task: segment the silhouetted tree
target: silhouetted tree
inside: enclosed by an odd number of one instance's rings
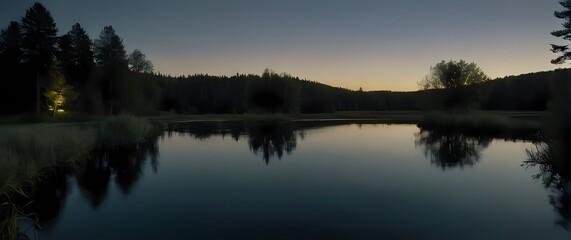
[[[20,25],[18,22],[12,21],[7,28],[1,30],[0,37],[0,65],[6,69],[10,69],[18,65],[22,62],[23,58],[22,45],[22,34],[20,29]]]
[[[560,1],[560,5],[566,10],[561,11],[557,11],[554,13],[555,17],[564,20],[564,23],[562,23],[564,29],[551,32],[551,35],[567,40],[571,40],[571,0]],[[559,53],[562,55],[550,61],[555,64],[559,64],[563,63],[568,60],[571,60],[571,53],[569,50],[569,45],[565,45],[551,44],[551,51],[555,53]]]
[[[112,67],[119,69],[128,69],[128,64],[127,57],[123,41],[115,32],[112,26],[105,26],[101,32],[98,39],[95,40],[94,45],[94,54],[97,64],[101,66]]]
[[[278,74],[266,68],[260,78],[254,79],[250,79],[247,90],[249,98],[248,107],[250,111],[259,112],[282,113],[298,113],[300,110],[300,92],[301,94],[300,79],[292,77],[286,73]]]
[[[456,61],[449,61],[447,62],[443,60],[430,68],[430,73],[422,81],[417,84],[423,89],[445,89],[458,88],[460,87],[488,81],[489,79],[481,69],[474,63],[468,63],[464,60]]]
[[[23,47],[24,59],[37,74],[36,81],[36,113],[40,112],[41,84],[40,79],[40,75],[45,73],[47,70],[56,50],[57,34],[58,30],[50,12],[40,3],[35,3],[31,8],[27,10],[25,15],[22,19],[23,41]]]
[[[57,49],[55,54],[58,61],[60,65],[66,73],[74,66],[71,54],[71,39],[69,35],[67,34],[63,34],[65,35],[60,36],[57,43]]]
[[[423,80],[418,83],[421,88],[425,90],[430,89],[445,89],[443,96],[438,99],[431,99],[434,100],[442,100],[443,102],[436,105],[443,105],[444,108],[449,109],[465,109],[470,107],[479,105],[480,99],[480,92],[473,88],[468,88],[468,86],[488,81],[489,79],[479,67],[474,63],[468,63],[464,60],[454,61],[442,61],[431,67],[430,72]]]
[[[94,65],[94,58],[92,48],[92,42],[87,34],[79,23],[74,24],[69,32],[60,37],[59,42],[58,59],[64,70],[66,76],[75,87],[78,87],[86,82]]]
[[[566,77],[556,80],[553,91],[553,102],[551,103],[550,110],[554,117],[551,121],[551,125],[557,125],[557,131],[563,136],[567,136],[571,135],[571,105],[569,104],[571,100],[571,82],[569,79],[571,76],[569,73]],[[557,11],[554,13],[555,17],[564,20],[563,25],[564,29],[551,32],[553,36],[562,38],[566,40],[571,40],[571,0],[566,0],[559,3],[565,9],[562,11]],[[556,64],[560,64],[564,63],[568,60],[571,60],[571,53],[569,50],[569,45],[563,45],[551,44],[552,48],[551,51],[554,53],[560,54],[560,56],[550,62]]]
[[[153,64],[150,60],[146,59],[146,55],[142,53],[139,49],[135,49],[128,57],[128,62],[130,66],[129,69],[132,71],[140,73],[152,73],[154,70]]]
[[[22,45],[22,36],[19,22],[12,21],[6,28],[1,30],[0,35],[0,65],[2,69],[2,74],[0,74],[0,80],[2,83],[2,87],[7,90],[0,94],[0,113],[13,113],[28,109],[30,101],[34,96],[31,91],[25,91],[28,90],[32,90],[32,83],[24,80],[26,80],[22,65],[23,58]],[[25,94],[29,92],[31,94]]]
[[[118,87],[122,71],[128,69],[128,65],[125,48],[120,37],[116,34],[114,29],[110,26],[106,26],[99,35],[99,39],[96,39],[94,43],[94,54],[97,64],[103,67],[104,71],[101,83],[103,99],[107,101],[108,105],[108,112],[111,116],[114,112],[117,95]]]
[[[75,23],[72,27],[68,34],[70,38],[71,42],[71,54],[71,58],[74,65],[80,69],[91,68],[94,63],[94,54],[92,50],[92,42],[86,32],[79,23]]]
[[[58,30],[50,12],[40,3],[35,3],[31,8],[27,10],[25,15],[22,19],[23,41],[24,56],[27,62],[37,69],[45,70],[51,61],[56,49],[57,35]]]
[[[79,105],[84,112],[95,112],[94,106],[101,103],[96,103],[92,96],[96,95],[100,95],[100,91],[98,83],[94,80],[98,80],[91,76],[95,66],[92,42],[86,32],[79,23],[75,23],[68,33],[61,37],[63,39],[65,36],[69,42],[65,51],[66,52],[61,55],[66,57],[65,59],[59,58],[62,63],[66,78],[70,84],[74,86],[77,90],[82,92],[78,100]]]

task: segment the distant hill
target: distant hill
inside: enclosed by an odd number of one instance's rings
[[[161,111],[173,111],[179,113],[233,113],[237,114],[266,112],[273,113],[314,113],[344,111],[389,111],[420,110],[437,108],[446,91],[442,90],[429,90],[409,92],[375,91],[358,91],[335,87],[313,81],[305,80],[285,74],[266,72],[261,75],[250,75],[220,76],[198,75],[182,77],[175,77],[127,72],[119,85],[128,86],[118,92],[118,99],[115,112],[130,112],[138,114],[151,114]],[[474,104],[484,110],[538,111],[545,110],[551,97],[551,86],[555,80],[570,78],[571,68],[506,77],[469,87],[472,92],[477,92],[478,96]]]
[[[285,74],[278,74],[268,71],[261,75],[247,75],[221,76],[199,75],[174,77],[157,74],[147,74],[124,71],[113,80],[113,113],[156,114],[160,111],[168,111],[187,114],[222,113],[240,114],[245,113],[316,113],[342,111],[400,111],[442,108],[442,100],[447,92],[443,90],[431,90],[407,92],[377,91],[358,91],[335,87],[312,81],[301,79]],[[538,111],[545,110],[552,95],[551,90],[553,83],[557,80],[571,79],[571,68],[506,77],[465,88],[474,94],[472,105],[484,110]],[[94,114],[108,113],[110,94],[105,90],[109,88],[109,76],[100,68],[96,68],[86,81],[90,84],[77,84],[76,89],[80,90],[79,98],[71,105],[66,106],[66,110]],[[21,75],[18,82],[22,84],[11,87],[14,91],[3,96],[7,102],[16,103],[7,105],[0,113],[7,114],[32,111],[30,93],[33,88],[34,76]]]
[[[478,101],[480,108],[484,110],[500,110],[523,111],[539,111],[546,110],[548,103],[552,96],[552,89],[555,81],[567,79],[571,80],[571,69],[556,69],[558,70],[540,72],[500,78],[484,83],[469,87],[478,91],[480,95]],[[404,92],[378,91],[369,92],[377,98],[385,99],[387,102],[387,110],[419,110],[427,108],[427,103],[442,96],[444,90],[422,90],[424,91]]]

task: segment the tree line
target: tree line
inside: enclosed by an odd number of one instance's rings
[[[149,73],[153,71],[152,64],[139,49],[135,49],[130,55],[126,53],[122,38],[118,36],[112,26],[105,26],[97,39],[92,40],[79,23],[74,24],[68,32],[58,37],[58,29],[50,12],[41,3],[36,3],[28,9],[20,21],[13,21],[0,32],[0,64],[3,68],[2,81],[6,91],[2,96],[2,113],[11,113],[32,112],[36,113],[47,112],[54,113],[63,108],[90,113],[113,113],[118,96],[121,92],[121,88],[130,87],[124,84],[123,75],[127,72]]]
[[[58,29],[49,11],[41,3],[35,3],[25,14],[20,21],[13,21],[0,32],[0,64],[4,69],[0,77],[5,90],[0,96],[1,114],[33,113],[45,112],[52,114],[63,110],[95,115],[124,113],[141,114],[156,114],[162,111],[190,114],[213,113],[311,113],[345,111],[382,111],[463,108],[493,110],[545,110],[551,97],[550,81],[568,76],[569,70],[562,70],[502,78],[492,81],[474,64],[463,61],[440,62],[431,68],[430,74],[418,84],[426,90],[411,92],[372,91],[352,90],[334,87],[285,74],[279,74],[267,69],[261,74],[237,74],[233,76],[214,76],[202,74],[175,77],[154,72],[153,65],[139,49],[127,54],[123,41],[112,26],[105,27],[93,41],[78,22],[68,32],[58,36]]]

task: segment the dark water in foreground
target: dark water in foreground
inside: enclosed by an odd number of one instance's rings
[[[40,239],[432,239],[571,239],[571,234],[566,230],[571,220],[569,213],[571,189],[550,187],[542,177],[533,178],[542,172],[542,166],[521,166],[528,157],[525,150],[536,150],[534,143],[422,130],[413,125],[334,124],[302,123],[289,124],[197,123],[174,126],[162,135],[136,146],[94,152],[87,163],[69,170],[55,183],[44,184],[43,196],[38,202],[44,208],[39,212],[43,227],[39,232]]]

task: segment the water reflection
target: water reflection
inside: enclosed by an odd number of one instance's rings
[[[295,149],[297,145],[297,138],[293,130],[283,125],[264,125],[248,128],[248,143],[250,148],[256,155],[261,154],[267,165],[271,157],[277,155],[279,160],[283,156],[284,150],[287,154],[291,154]]]
[[[76,172],[75,177],[80,188],[83,194],[90,202],[93,207],[98,207],[103,201],[106,197],[109,185],[108,183],[111,177],[111,171],[108,165],[107,161],[97,155],[94,158],[84,162],[79,166],[77,168]]]
[[[42,226],[46,224],[55,224],[69,191],[69,177],[75,178],[80,190],[82,194],[89,202],[92,207],[97,208],[103,203],[107,196],[110,187],[110,183],[112,179],[121,192],[128,194],[141,175],[148,159],[152,169],[156,174],[158,163],[158,152],[157,141],[159,136],[154,136],[141,143],[114,148],[107,148],[95,150],[90,153],[90,158],[84,161],[80,161],[76,165],[66,168],[57,169],[52,172],[47,173],[45,181],[40,181],[34,194],[32,197],[33,203],[30,207],[30,212],[37,213],[39,222]]]
[[[376,194],[370,189],[394,189],[392,181],[396,176],[401,189],[415,189],[417,180],[425,169],[414,169],[404,161],[404,165],[391,166],[390,162],[376,161],[377,156],[386,153],[390,155],[403,153],[401,148],[380,151],[375,144],[363,144],[368,154],[362,160],[348,161],[343,157],[332,162],[316,158],[304,170],[286,164],[274,169],[259,168],[262,162],[226,161],[249,150],[267,163],[293,153],[305,137],[305,130],[341,124],[337,123],[289,123],[197,122],[198,123],[169,125],[164,133],[139,144],[113,149],[102,149],[92,152],[91,159],[69,169],[58,169],[54,174],[54,180],[41,183],[33,200],[46,236],[76,235],[93,225],[91,232],[105,230],[117,234],[125,233],[132,234],[131,238],[157,238],[165,232],[223,238],[235,233],[254,234],[261,232],[260,239],[273,239],[283,230],[262,225],[268,223],[285,223],[284,232],[290,232],[293,226],[301,236],[318,232],[334,238],[342,234],[371,232],[371,236],[404,226],[400,231],[408,232],[407,224],[425,224],[414,221],[420,208],[427,217],[447,212],[433,224],[445,224],[450,219],[465,219],[484,213],[465,226],[476,224],[489,232],[504,230],[513,225],[502,225],[504,212],[471,203],[459,206],[466,211],[455,211],[447,202],[438,200],[452,193],[466,193],[457,189],[442,192],[442,179],[449,179],[450,174],[438,174],[426,179],[426,190],[413,195],[403,194]],[[399,143],[415,143],[437,167],[448,169],[472,165],[480,161],[482,151],[492,144],[492,137],[478,136],[445,130],[422,129],[413,136],[414,126],[407,126],[405,138]],[[569,182],[560,179],[568,179],[569,171],[542,156],[554,156],[554,151],[538,145],[537,149],[529,150],[529,164],[540,164],[542,170],[540,179],[548,186],[556,186],[551,203],[562,218],[557,222],[568,228],[571,217]],[[202,141],[214,136],[228,137],[227,141],[212,141],[212,145],[224,152],[223,158],[216,161],[188,160],[188,155],[204,156],[211,153],[212,147],[202,148],[200,143],[188,149],[179,149],[179,141],[171,150],[169,141],[164,141],[163,155],[173,161],[166,161],[158,178],[142,180],[143,173],[158,172],[158,139],[175,134],[186,135]],[[324,139],[342,139],[341,144],[360,144],[343,138],[351,134],[364,134],[354,128],[340,128],[349,131],[325,131],[314,135],[314,141],[325,135]],[[485,187],[474,187],[475,196],[488,199],[496,193]],[[505,198],[499,197],[497,209],[510,209],[511,197],[519,194],[506,194]],[[511,176],[500,171],[486,172],[484,167],[475,178]],[[180,221],[151,225],[152,218],[177,217]],[[423,203],[409,210],[407,203],[417,204],[418,199],[429,199],[423,202],[445,202],[427,207]],[[552,216],[547,214],[547,218],[537,218],[527,223],[550,221]],[[241,139],[242,150],[227,147]],[[529,182],[522,182],[521,188],[513,188],[527,193]],[[385,134],[381,140],[393,142],[393,135]],[[517,211],[522,212],[538,205],[525,205]],[[342,150],[334,148],[327,149],[334,156]],[[297,155],[315,156],[308,147],[306,152]],[[337,234],[331,223],[341,223]],[[116,197],[124,194],[132,194],[128,200]],[[299,216],[312,216],[305,221],[300,223]],[[165,189],[176,189],[173,194],[166,194]],[[543,206],[549,212],[551,207],[542,200]],[[339,173],[349,174],[347,178],[339,178]],[[110,218],[109,211],[121,213]],[[513,222],[520,225],[523,220],[514,218]],[[78,189],[81,197],[69,192]],[[351,168],[346,173],[335,168]],[[141,216],[141,206],[145,206],[145,216]],[[422,236],[438,236],[433,231]],[[366,224],[377,221],[381,224],[372,226]],[[458,179],[467,176],[451,174]],[[469,232],[469,228],[461,228],[461,232]],[[306,184],[305,178],[316,184]],[[553,228],[564,231],[558,227],[549,226],[549,231]],[[360,139],[368,139],[361,135],[355,135]],[[403,172],[393,171],[402,167]],[[154,196],[151,202],[146,196]],[[174,149],[182,151],[171,154]],[[77,204],[87,201],[89,205]],[[75,224],[79,220],[85,224]],[[502,226],[495,229],[496,223]],[[520,172],[516,164],[515,171]]]
[[[70,188],[68,181],[68,175],[66,169],[62,168],[57,168],[53,171],[47,172],[43,177],[43,179],[37,187],[36,187],[32,197],[31,205],[25,210],[35,214],[39,223],[45,223],[57,218],[65,204]]]
[[[237,121],[208,121],[204,122],[198,122],[178,124],[169,124],[167,127],[169,137],[175,132],[182,134],[188,134],[198,139],[204,140],[214,136],[219,135],[224,137],[228,135],[233,139],[237,141],[241,138],[247,139],[249,149],[256,155],[260,155],[266,164],[269,164],[270,160],[276,157],[280,160],[285,153],[289,155],[293,153],[297,146],[297,137],[303,138],[305,134],[303,130],[309,127],[317,127],[318,125],[307,123],[304,124],[296,123],[258,122],[248,123]]]
[[[528,159],[524,162],[527,167],[538,167],[539,172],[532,177],[540,182],[541,181],[544,187],[551,190],[550,203],[558,214],[560,218],[555,222],[567,230],[571,229],[571,145],[569,141],[549,140],[544,143],[536,144],[534,149],[526,149]]]
[[[415,146],[422,148],[426,157],[430,159],[431,163],[445,170],[458,167],[462,168],[466,166],[472,166],[480,160],[481,155],[481,151],[488,147],[492,140],[492,138],[483,136],[472,136],[457,132],[444,129],[440,129],[430,130],[421,128],[419,132],[415,134]]]

